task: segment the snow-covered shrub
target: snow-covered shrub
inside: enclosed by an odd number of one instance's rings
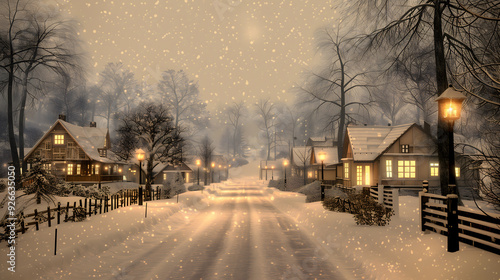
[[[54,195],[60,196],[62,197],[66,197],[72,194],[73,184],[66,182],[62,182],[58,184],[57,184],[54,190]]]
[[[390,209],[386,208],[378,203],[368,195],[361,193],[348,194],[350,195],[345,199],[338,196],[334,197],[327,197],[323,202],[323,207],[328,210],[332,211],[353,213],[357,225],[373,225],[384,226],[388,224],[394,212]]]
[[[321,185],[319,181],[315,181],[302,187],[297,190],[297,192],[301,193],[306,195],[306,202],[311,202],[320,201],[321,199]]]
[[[100,190],[98,187],[99,186],[95,184],[91,186],[77,185],[73,185],[71,189],[72,189],[72,194],[75,196],[79,196],[94,199],[101,199],[110,194],[109,187],[107,186],[102,186]]]
[[[31,162],[32,168],[23,175],[23,189],[25,193],[24,195],[34,194],[33,200],[34,198],[37,204],[40,204],[42,199],[49,203],[54,201],[54,196],[55,188],[58,183],[58,179],[52,174],[48,172],[42,168],[42,161],[39,159],[35,159]]]
[[[189,192],[190,191],[199,191],[203,189],[205,187],[195,184],[194,184],[188,187]]]
[[[179,194],[186,192],[186,188],[184,185],[184,181],[180,172],[176,172],[174,176],[170,176],[163,182],[164,196],[167,199]]]

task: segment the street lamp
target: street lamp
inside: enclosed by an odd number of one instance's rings
[[[450,194],[447,195],[447,220],[448,238],[447,242],[448,248],[448,252],[455,252],[459,250],[459,238],[458,199],[458,193],[456,185],[455,163],[454,148],[454,137],[453,132],[454,122],[459,119],[462,107],[462,104],[466,97],[465,95],[457,91],[450,85],[436,100],[438,103],[440,116],[438,116],[448,123],[448,136],[449,140],[448,153],[449,160],[448,169],[449,176],[448,187]]]
[[[317,155],[319,155],[319,159],[321,160],[321,201],[324,201],[325,195],[324,177],[324,161],[326,156],[324,152],[321,152]]]
[[[220,175],[222,166],[221,165],[217,166],[219,167],[218,172],[218,182],[221,182]]]
[[[142,205],[142,189],[141,185],[142,173],[142,162],[145,158],[145,154],[144,150],[140,149],[137,149],[136,151],[136,155],[139,162],[139,205]]]
[[[287,159],[286,161],[285,159],[283,163],[284,169],[284,190],[286,190],[286,182],[287,184],[286,171],[288,170],[286,170],[288,163]]]
[[[201,164],[201,160],[199,159],[196,160],[197,170],[197,184],[200,185],[199,178],[199,169]],[[203,192],[203,189],[202,190]]]
[[[448,124],[449,145],[448,149],[449,155],[449,184],[450,192],[457,195],[456,184],[455,166],[454,145],[454,137],[453,133],[454,127],[454,122],[459,119],[462,107],[462,103],[466,98],[466,96],[460,92],[456,90],[450,85],[436,100],[438,104],[440,110],[441,116]]]
[[[274,164],[272,167],[271,165],[272,173],[272,180],[274,180],[273,172],[275,167]]]
[[[211,177],[211,183],[215,182],[214,181],[214,177],[213,179],[214,175],[215,162],[212,162],[211,165],[212,169],[211,172],[212,170],[211,174],[212,172]]]

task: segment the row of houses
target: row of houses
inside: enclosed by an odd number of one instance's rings
[[[60,115],[58,119],[33,147],[26,152],[25,160],[28,164],[28,171],[31,167],[31,163],[36,159],[40,159],[44,169],[68,182],[83,184],[93,184],[101,182],[125,181],[136,182],[142,177],[141,183],[145,183],[146,166],[142,163],[142,176],[139,176],[139,162],[135,159],[131,161],[122,161],[111,149],[109,131],[104,128],[99,128],[94,121],[87,127],[78,126],[67,122],[64,115]],[[192,172],[195,168],[194,163],[182,163],[178,165],[174,165],[167,163],[156,162],[153,171],[153,184],[160,184],[175,173],[180,172],[185,182],[192,182],[198,176],[198,172]],[[217,155],[213,159],[218,165],[225,164],[226,159]],[[211,176],[202,171],[199,177]]]
[[[292,172],[297,176],[303,176],[311,180],[320,180],[322,176],[326,183],[348,186],[372,186],[378,184],[397,187],[422,187],[422,180],[428,180],[431,187],[439,187],[439,165],[436,140],[432,137],[428,124],[424,128],[417,124],[413,123],[404,125],[390,126],[348,125],[340,158],[338,151],[338,142],[326,137],[316,138],[310,138],[305,146],[294,147],[292,153]],[[462,186],[471,181],[471,176],[478,176],[472,171],[471,164],[479,164],[466,156],[457,154],[456,169],[457,185]],[[319,158],[323,158],[323,162]]]

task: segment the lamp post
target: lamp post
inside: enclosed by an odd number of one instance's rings
[[[454,144],[454,137],[453,133],[454,127],[454,122],[459,119],[461,111],[463,101],[465,100],[466,96],[460,92],[456,91],[450,84],[450,87],[443,92],[436,100],[440,109],[441,116],[448,124],[449,146],[448,145],[449,175],[449,180],[448,185],[450,193],[457,194],[456,183],[455,167]]]
[[[222,166],[221,165],[217,166],[219,167],[218,172],[218,182],[221,182],[220,175]]]
[[[324,182],[324,160],[326,156],[324,152],[320,152],[319,154],[319,158],[321,161],[321,201],[324,201],[325,196],[325,192],[324,187],[325,189]]]
[[[288,170],[286,170],[288,163],[288,162],[286,159],[283,163],[284,169],[284,190],[286,190],[287,177],[285,176],[287,176],[286,171]]]
[[[458,193],[456,185],[455,163],[454,148],[454,137],[453,132],[454,122],[459,119],[463,102],[467,96],[457,91],[451,86],[443,92],[436,100],[438,103],[440,115],[448,124],[448,134],[449,138],[448,155],[449,164],[448,173],[448,189],[449,193],[447,196],[447,220],[448,238],[447,242],[448,248],[448,252],[455,252],[459,250],[458,210]]]
[[[196,160],[197,170],[197,184],[200,185],[199,178],[200,173],[199,175],[199,169],[201,164],[201,160],[199,159]],[[202,190],[203,192],[203,189]]]
[[[267,177],[268,171],[267,173],[268,168],[266,164],[265,168],[266,172],[265,174],[266,174],[265,179],[267,182]]]
[[[142,162],[145,158],[145,154],[144,150],[140,149],[137,149],[136,151],[136,155],[139,162],[139,205],[142,205],[142,189],[141,185],[142,177]]]
[[[275,165],[271,166],[272,172],[272,180],[274,180],[274,178],[273,174],[275,166],[273,166]]]
[[[212,162],[211,165],[212,168],[211,173],[211,183],[215,182],[214,181],[214,174],[215,162]]]

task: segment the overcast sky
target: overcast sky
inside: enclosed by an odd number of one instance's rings
[[[280,1],[212,0],[171,0],[117,1],[105,0],[83,1],[57,0],[59,6],[80,23],[79,35],[86,42],[92,68],[90,74],[95,75],[109,62],[122,62],[134,72],[138,80],[145,79],[154,84],[160,76],[161,71],[168,69],[185,70],[192,79],[199,80],[201,98],[218,104],[229,102],[233,99],[255,102],[257,98],[270,96],[275,100],[289,101],[293,96],[289,90],[299,78],[301,71],[308,68],[314,56],[313,37],[314,32],[318,27],[335,24],[336,12],[331,6],[331,1],[325,0],[306,1],[302,0]]]

